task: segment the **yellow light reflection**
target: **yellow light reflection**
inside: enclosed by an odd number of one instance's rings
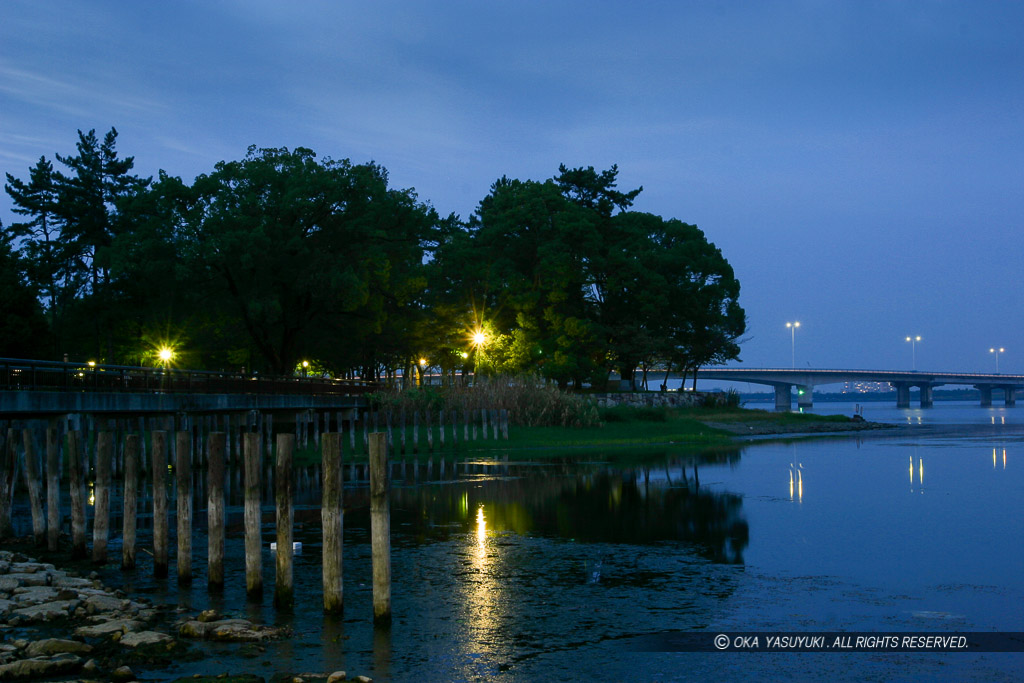
[[[797,492],[798,502],[802,503],[803,491],[802,474],[799,469],[797,472],[798,483],[797,481]]]
[[[919,458],[919,485],[923,486],[923,458]]]
[[[484,507],[482,504],[478,507],[476,520],[477,522],[477,538],[478,548],[481,555],[486,552],[486,539],[487,535],[486,520],[484,514]]]
[[[911,487],[913,486],[914,480],[914,465],[913,456],[909,456],[909,474]]]
[[[91,507],[95,505],[95,491],[94,486],[95,486],[93,482],[89,482],[88,487],[89,485],[89,492],[88,503]]]
[[[794,479],[792,467],[791,466],[789,473],[789,499],[792,501],[794,497]]]
[[[1006,459],[1007,459],[1006,455],[1006,451],[1005,447],[1002,451],[1002,460],[1003,468],[1005,471],[1006,467]]]
[[[993,469],[995,470],[997,466],[997,449],[993,447],[992,451],[992,455]]]

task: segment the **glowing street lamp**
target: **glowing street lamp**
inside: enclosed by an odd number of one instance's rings
[[[1001,347],[999,348],[990,348],[990,353],[993,353],[995,356],[995,373],[999,375],[999,355],[1005,351],[1005,349]]]
[[[159,359],[162,364],[167,365],[173,360],[174,354],[174,350],[168,346],[164,346],[159,349],[158,354]]]
[[[308,375],[309,361],[304,359],[301,363],[303,375],[303,377],[307,377]]]
[[[904,341],[909,342],[912,344],[912,370],[916,372],[916,343],[921,341],[922,337],[919,335],[912,337],[908,335]]]
[[[786,327],[791,329],[792,349],[792,366],[795,370],[795,335],[796,329],[800,327],[801,323],[797,321],[793,322],[786,322]]]

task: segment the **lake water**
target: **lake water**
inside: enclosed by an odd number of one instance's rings
[[[941,403],[930,409],[897,410],[890,404],[863,403],[865,418],[901,425],[898,430],[786,441],[749,440],[708,454],[684,449],[646,450],[628,465],[609,465],[594,451],[573,452],[556,459],[509,461],[501,451],[487,457],[396,467],[392,496],[393,624],[389,632],[372,629],[366,482],[360,473],[346,484],[344,617],[321,615],[319,516],[312,491],[296,515],[303,552],[296,556],[297,605],[292,615],[271,608],[274,565],[265,555],[263,604],[245,606],[241,528],[229,533],[228,589],[217,599],[205,592],[205,541],[196,533],[196,586],[187,590],[152,578],[147,554],[136,572],[104,571],[104,581],[197,611],[208,606],[294,628],[292,639],[271,644],[256,658],[241,658],[238,646],[206,646],[205,659],[139,675],[152,679],[228,671],[260,673],[346,670],[378,681],[693,680],[1023,680],[1024,654],[645,652],[644,637],[694,631],[1024,632],[1024,409]],[[814,412],[853,414],[854,404],[820,403]]]

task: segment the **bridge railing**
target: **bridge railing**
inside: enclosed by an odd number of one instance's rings
[[[319,377],[290,377],[253,375],[231,372],[202,371],[172,368],[153,368],[0,358],[0,390],[136,392],[149,393],[288,394],[359,395],[379,389],[379,383],[357,380],[343,380]]]

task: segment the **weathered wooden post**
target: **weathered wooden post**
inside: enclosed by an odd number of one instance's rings
[[[427,435],[428,449],[431,454],[434,450],[432,423],[432,412],[429,408],[425,410],[425,427]]]
[[[482,436],[482,440],[486,441],[488,438],[488,413],[487,409],[483,408],[480,411],[480,415]]]
[[[373,595],[374,620],[375,624],[385,625],[391,623],[391,587],[390,542],[389,475],[388,455],[385,434],[375,433],[371,435],[369,463],[370,475],[371,549],[372,557]]]
[[[456,410],[452,409],[450,418],[452,427],[452,436],[453,448],[457,449],[459,441],[458,432],[458,415]]]
[[[193,496],[192,473],[192,431],[177,431],[176,440],[176,463],[175,470],[177,485],[177,567],[179,585],[186,585],[192,582],[192,506]]]
[[[245,434],[243,446],[244,464],[244,509],[245,543],[246,591],[248,598],[259,598],[262,594],[261,538],[260,534],[261,522],[261,467],[260,432],[250,432]]]
[[[168,453],[167,432],[162,429],[151,432],[152,450],[151,458],[152,470],[153,505],[154,577],[163,578],[168,575],[169,555],[169,530],[167,481]]]
[[[341,434],[329,433],[324,435],[321,444],[323,482],[321,508],[323,543],[322,573],[323,579],[323,601],[325,613],[338,614],[343,611],[343,572],[342,549],[343,527],[343,493],[341,445]]]
[[[47,467],[47,549],[51,552],[55,552],[58,546],[60,530],[60,480],[61,474],[59,429],[55,426],[57,420],[53,420],[46,431]]]
[[[439,423],[439,448],[442,452],[445,447],[445,410],[440,410],[438,415]]]
[[[46,521],[43,509],[41,473],[40,463],[33,431],[25,427],[22,432],[22,437],[25,456],[25,474],[32,517],[33,537],[35,545],[42,545],[45,539],[46,529]]]
[[[403,455],[407,452],[406,447],[406,421],[407,423],[406,409],[403,405],[400,412],[400,432],[401,452]]]
[[[419,436],[419,411],[414,410],[413,413],[412,439],[413,443],[412,450],[413,454],[418,454]]]
[[[96,472],[94,508],[93,547],[92,559],[94,563],[101,564],[105,563],[107,559],[107,546],[109,535],[111,471],[113,454],[113,440],[111,432],[105,430],[97,433],[96,459]]]
[[[69,472],[72,528],[72,558],[77,559],[85,558],[87,554],[86,543],[85,497],[82,457],[83,450],[81,442],[82,438],[81,431],[73,430],[68,433]]]
[[[211,432],[208,437],[208,589],[218,591],[224,588],[225,517],[225,497],[224,493],[225,473],[225,461],[228,450],[226,432]]]
[[[122,569],[131,569],[136,566],[137,492],[139,474],[140,438],[139,434],[127,434],[125,445],[125,460],[123,506],[123,526]]]
[[[509,438],[509,413],[508,409],[501,409],[501,418],[502,438],[507,441]]]
[[[497,441],[499,437],[499,411],[496,409],[492,409],[491,414],[492,435],[494,440]]]
[[[12,518],[13,494],[17,470],[17,451],[15,443],[15,431],[14,427],[8,427],[3,434],[5,438],[2,447],[2,453],[3,461],[0,470],[0,539],[14,537]]]
[[[276,500],[276,574],[274,600],[274,606],[279,609],[292,607],[294,600],[293,567],[293,525],[294,521],[292,463],[295,446],[295,434],[279,433],[276,438],[275,496]]]

